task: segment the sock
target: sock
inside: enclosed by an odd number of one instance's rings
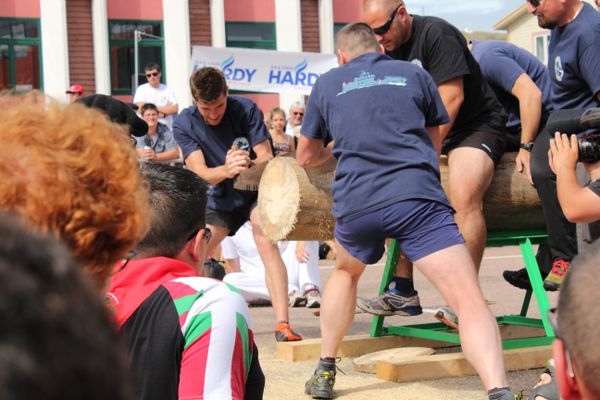
[[[504,387],[502,388],[495,388],[488,391],[488,399],[491,400],[512,400],[514,399],[514,395],[510,387]]]
[[[319,369],[328,370],[335,370],[335,367],[336,361],[334,357],[323,357],[319,359],[318,367]]]
[[[394,294],[398,294],[404,296],[408,296],[413,295],[414,291],[415,291],[414,286],[413,280],[409,278],[393,277],[391,282],[394,283],[393,289],[391,283],[388,291]]]

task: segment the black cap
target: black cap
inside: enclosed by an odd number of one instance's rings
[[[147,134],[148,130],[148,126],[146,122],[138,116],[132,108],[126,103],[106,95],[98,94],[95,95],[83,97],[76,101],[84,104],[89,107],[98,109],[105,113],[113,122],[128,125],[130,134],[134,136],[141,137]]]

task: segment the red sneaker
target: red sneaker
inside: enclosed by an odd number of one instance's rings
[[[302,340],[302,337],[293,331],[289,323],[285,322],[280,322],[276,325],[275,332],[275,337],[277,342],[299,341]]]
[[[553,262],[553,267],[551,271],[544,281],[544,288],[548,290],[558,290],[563,281],[566,274],[570,266],[570,262],[560,259],[558,259]]]

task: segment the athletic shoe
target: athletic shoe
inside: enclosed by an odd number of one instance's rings
[[[558,290],[563,281],[566,274],[570,266],[570,262],[560,259],[558,259],[553,262],[553,267],[549,275],[545,278],[544,283],[544,287],[548,290]]]
[[[335,396],[333,389],[335,383],[336,369],[330,370],[322,369],[318,366],[313,375],[305,384],[305,394],[310,395],[314,399],[333,399]]]
[[[306,299],[306,307],[309,308],[318,308],[320,307],[321,299],[321,295],[318,289],[316,288],[312,288],[306,291],[305,291],[303,295]]]
[[[371,299],[357,298],[357,306],[362,310],[368,313],[381,316],[389,316],[393,315],[408,316],[413,316],[422,314],[422,310],[417,291],[413,291],[413,295],[407,297],[387,291],[381,295]]]
[[[289,302],[288,301],[289,307],[302,307],[306,305],[307,301],[306,297],[302,295],[296,290],[292,290],[289,294],[288,298]]]
[[[458,318],[454,312],[447,305],[436,310],[434,317],[449,327],[454,329],[458,329]]]
[[[279,342],[300,341],[302,337],[293,331],[289,323],[285,322],[280,322],[276,325],[275,332],[276,341]]]
[[[503,278],[510,284],[518,288],[525,290],[532,290],[532,288],[526,268],[521,269],[516,271],[508,270],[503,271]],[[556,291],[557,289],[553,287],[547,287],[544,284],[544,288],[548,291]],[[540,271],[543,277],[544,273]]]

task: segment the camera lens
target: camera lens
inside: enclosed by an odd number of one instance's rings
[[[582,137],[578,138],[578,143],[579,153],[578,160],[581,162],[594,162],[600,160],[600,134],[587,134]]]

